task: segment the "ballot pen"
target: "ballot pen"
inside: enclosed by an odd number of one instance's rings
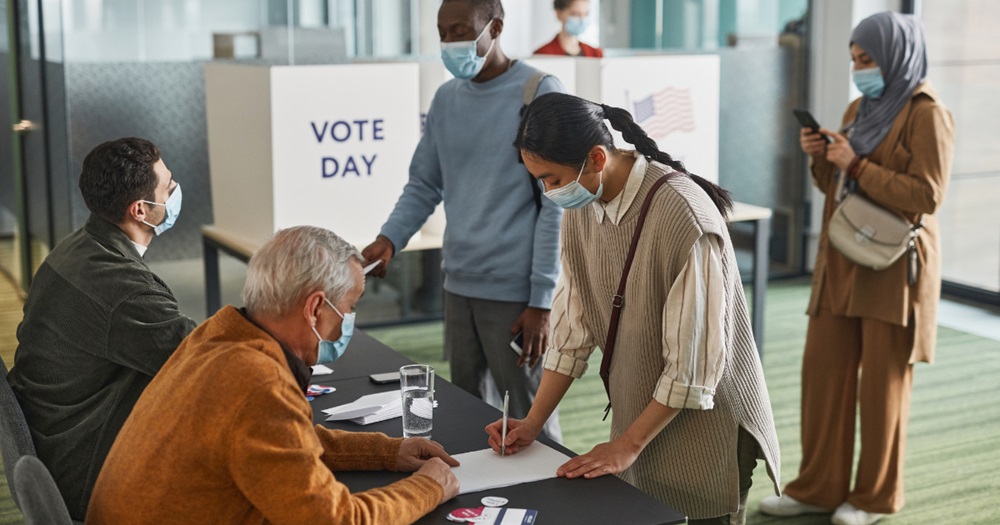
[[[505,456],[505,445],[507,436],[508,420],[509,392],[510,391],[505,391],[503,404],[502,425],[502,431],[501,454],[503,456]]]

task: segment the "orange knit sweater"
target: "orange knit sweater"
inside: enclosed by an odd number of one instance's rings
[[[312,410],[294,379],[278,343],[229,305],[197,328],[182,343],[145,390],[115,441],[96,483],[87,514],[87,524],[179,524],[202,523],[237,524],[410,524],[434,508],[443,495],[441,486],[427,476],[415,475],[387,486],[355,494],[334,478],[333,471],[394,469],[401,440],[380,434],[335,431],[312,425]]]

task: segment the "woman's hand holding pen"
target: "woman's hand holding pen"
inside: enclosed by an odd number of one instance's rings
[[[505,451],[506,455],[516,454],[520,449],[529,445],[534,442],[541,430],[541,426],[534,423],[528,418],[522,420],[509,418],[507,424],[507,437]],[[498,420],[486,427],[485,430],[489,436],[488,443],[497,453],[501,453],[501,444],[502,420]]]

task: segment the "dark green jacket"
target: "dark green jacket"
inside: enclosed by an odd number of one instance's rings
[[[145,387],[182,341],[197,324],[179,313],[177,302],[169,288],[147,267],[127,235],[116,226],[92,215],[84,227],[63,240],[42,263],[29,290],[17,336],[19,343],[8,379],[22,406],[40,458],[51,471],[73,518],[83,520],[91,491],[111,445]]]

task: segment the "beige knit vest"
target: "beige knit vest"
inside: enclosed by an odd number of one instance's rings
[[[664,366],[662,313],[669,292],[698,238],[705,234],[716,234],[722,241],[727,311],[725,318],[726,349],[725,368],[711,410],[684,410],[646,447],[633,465],[620,476],[645,492],[695,519],[716,517],[737,511],[739,502],[737,439],[740,425],[755,437],[777,491],[780,459],[776,433],[761,365],[757,354],[735,256],[726,223],[706,193],[691,178],[677,173],[657,191],[651,204],[629,276],[610,374],[610,393],[612,405],[612,439],[622,434],[652,399]],[[562,230],[564,256],[578,280],[586,327],[602,341],[607,332],[613,301],[642,203],[656,179],[666,174],[667,167],[651,161],[639,192],[617,226],[610,221],[597,222],[590,207],[566,212]]]

